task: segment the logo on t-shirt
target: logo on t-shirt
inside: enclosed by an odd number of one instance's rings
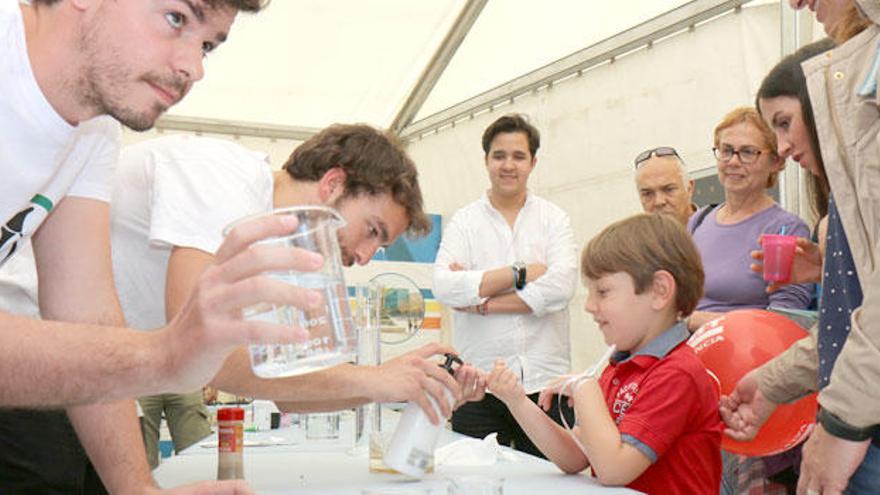
[[[620,424],[624,417],[627,410],[633,403],[638,393],[639,387],[637,382],[631,382],[618,389],[611,410],[616,424]]]
[[[2,266],[16,251],[21,241],[32,234],[48,215],[53,206],[52,201],[43,195],[37,194],[31,200],[31,205],[15,214],[7,223],[0,228],[0,266]]]

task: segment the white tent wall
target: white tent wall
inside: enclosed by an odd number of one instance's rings
[[[445,222],[454,211],[478,197],[488,186],[480,141],[484,128],[505,112],[521,112],[527,114],[543,135],[537,166],[530,179],[531,191],[550,200],[569,212],[579,247],[610,222],[641,211],[634,185],[632,159],[640,150],[667,144],[677,148],[691,171],[714,166],[711,149],[713,129],[726,112],[738,106],[751,105],[760,80],[780,57],[780,4],[765,4],[745,7],[668,38],[575,77],[570,78],[479,115],[413,141],[408,148],[419,168],[428,211],[442,214]],[[598,358],[605,346],[597,327],[583,309],[584,289],[580,286],[570,305],[573,367],[581,370]],[[451,325],[451,318],[445,318],[444,325]]]

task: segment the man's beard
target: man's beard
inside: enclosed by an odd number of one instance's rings
[[[153,111],[148,113],[139,113],[129,108],[118,106],[106,106],[104,111],[125,126],[134,131],[140,132],[149,130],[154,126],[158,116],[166,110],[163,106],[157,103],[153,107]]]
[[[84,95],[85,100],[100,113],[109,115],[130,129],[140,132],[151,129],[160,115],[168,109],[162,102],[154,102],[148,111],[139,111],[126,104],[124,95],[116,97],[101,89],[101,87],[108,88],[118,87],[127,78],[123,77],[108,77],[95,70],[87,80],[88,90]],[[138,79],[144,84],[153,84],[181,95],[186,93],[186,83],[179,78],[171,78],[152,75],[145,75]]]
[[[350,267],[354,265],[355,260],[354,256],[349,253],[340,245],[341,256],[344,267]]]
[[[150,73],[134,78],[131,70],[114,61],[122,59],[116,53],[100,50],[97,44],[98,38],[93,32],[84,34],[80,37],[80,47],[89,63],[77,84],[80,95],[80,103],[86,107],[94,109],[98,115],[109,115],[127,127],[138,132],[151,129],[160,115],[169,108],[161,102],[154,102],[148,111],[139,111],[131,107],[126,101],[127,95],[124,90],[128,82],[135,84],[152,84],[174,93],[180,98],[187,93],[187,81],[177,75],[166,76]]]

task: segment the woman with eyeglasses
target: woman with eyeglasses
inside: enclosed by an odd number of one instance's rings
[[[688,227],[701,254],[706,278],[704,295],[688,320],[689,329],[693,331],[723,313],[738,309],[765,309],[769,307],[804,309],[811,303],[812,284],[787,285],[770,294],[762,275],[751,270],[751,251],[759,248],[758,240],[762,234],[786,234],[809,238],[809,228],[799,217],[781,208],[767,191],[777,184],[779,174],[785,166],[784,159],[778,155],[776,137],[755,109],[744,107],[735,109],[726,115],[714,130],[714,150],[719,181],[724,191],[725,201],[704,215],[700,210],[691,217]],[[765,459],[757,458],[751,459],[724,452],[721,494],[769,493],[775,485],[766,478],[796,464],[798,458],[784,454]]]
[[[751,261],[750,252],[758,247],[759,235],[784,233],[809,238],[809,228],[799,217],[782,209],[768,193],[768,189],[775,185],[784,166],[784,159],[777,154],[776,137],[754,108],[743,107],[732,111],[723,118],[714,131],[714,151],[717,161],[718,178],[724,190],[725,201],[713,209],[696,225],[703,211],[699,211],[692,216],[688,226],[701,253],[706,274],[705,293],[687,324],[692,331],[724,313],[735,309],[776,307],[802,309],[809,306],[812,288],[808,285],[789,285],[771,294],[766,293],[767,284],[760,275],[750,270]]]

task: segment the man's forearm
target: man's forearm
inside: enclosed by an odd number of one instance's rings
[[[138,332],[128,329],[86,324],[51,322],[0,313],[0,348],[16,350],[7,354],[0,361],[0,405],[22,407],[68,406],[159,393],[169,384],[169,377],[163,374],[164,357],[161,336],[146,332]]]
[[[513,290],[514,286],[513,270],[511,266],[503,266],[495,269],[484,271],[482,279],[479,288],[479,293],[480,297],[494,297],[506,291]]]
[[[264,380],[254,377],[250,370],[247,353],[241,348],[225,361],[222,371],[216,375],[213,385],[217,388],[236,393],[271,399],[282,403],[284,408],[305,411],[327,410],[352,407],[368,402],[385,402],[408,401],[418,403],[434,421],[434,410],[429,397],[440,403],[444,414],[452,413],[443,401],[450,393],[457,401],[462,399],[461,385],[441,367],[435,358],[444,354],[455,354],[455,349],[439,343],[431,343],[375,366],[345,364],[302,376],[270,380]],[[465,373],[461,378],[466,382],[469,374]]]
[[[77,406],[67,408],[67,413],[88,456],[110,493],[126,493],[138,488],[155,486],[146,457],[133,399],[109,403]]]
[[[212,382],[212,386],[229,393],[285,403],[289,410],[323,410],[327,404],[334,404],[344,408],[355,407],[369,400],[366,376],[372,372],[371,368],[362,366],[358,367],[348,364],[341,365],[306,375],[272,379],[263,379],[253,374],[246,348],[240,348],[230,355]]]
[[[504,313],[513,314],[515,313],[524,314],[532,312],[531,308],[515,293],[509,293],[488,299],[487,314],[493,314]]]

